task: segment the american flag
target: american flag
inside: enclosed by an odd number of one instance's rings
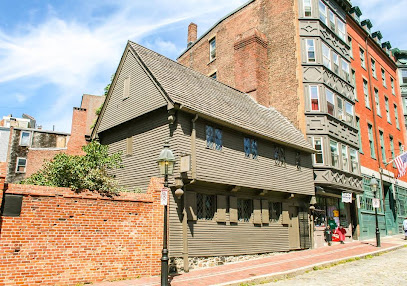
[[[398,177],[401,177],[405,175],[407,170],[407,152],[405,152],[394,159],[394,161],[397,167],[398,171]]]

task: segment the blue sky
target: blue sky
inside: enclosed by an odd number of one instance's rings
[[[135,41],[169,57],[175,59],[186,46],[187,26],[191,21],[198,24],[198,36],[204,32],[220,18],[246,2],[246,0],[179,0],[175,1],[155,0],[144,1],[138,0],[100,0],[96,1],[62,0],[47,1],[43,0],[0,0],[0,116],[12,113],[15,117],[25,113],[34,116],[45,129],[51,129],[54,124],[57,130],[70,132],[72,107],[80,105],[82,93],[101,94],[117,67],[127,40]],[[405,16],[407,9],[407,0],[353,0],[351,4],[360,6],[363,14],[361,19],[370,18],[373,24],[373,31],[380,30],[385,41],[390,40],[393,47],[407,49],[407,20]]]

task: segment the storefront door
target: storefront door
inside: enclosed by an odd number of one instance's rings
[[[289,215],[290,219],[289,226],[289,243],[290,249],[300,249],[300,233],[299,224],[298,211],[298,207],[293,206],[289,206]]]
[[[386,230],[386,234],[389,235],[394,235],[398,233],[397,216],[396,210],[395,207],[395,200],[392,187],[389,185],[384,185],[385,201],[385,208]]]

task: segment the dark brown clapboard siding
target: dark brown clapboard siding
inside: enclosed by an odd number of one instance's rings
[[[314,194],[313,175],[311,159],[311,154],[302,152],[302,166],[299,171],[295,164],[295,158],[296,150],[285,147],[285,154],[287,163],[285,167],[277,166],[273,158],[274,154],[274,143],[262,140],[258,140],[258,147],[259,155],[257,160],[249,159],[244,156],[243,142],[244,134],[239,133],[227,128],[221,128],[223,131],[223,147],[222,151],[211,150],[206,148],[205,133],[205,125],[208,124],[217,127],[221,127],[198,119],[196,126],[197,126],[197,179],[204,181],[271,190],[301,194],[306,194],[310,195]]]
[[[163,147],[164,141],[170,137],[167,118],[168,115],[164,107],[156,111],[118,126],[100,134],[100,138],[101,144],[109,145],[109,153],[122,152],[123,164],[124,168],[112,171],[112,174],[116,176],[122,186],[130,190],[140,188],[144,191],[146,191],[151,177],[159,177],[158,170],[157,159]],[[126,142],[128,137],[132,137],[133,147],[133,153],[130,157],[126,155]],[[173,142],[170,139],[170,144]]]
[[[167,103],[163,96],[137,61],[132,53],[126,50],[124,56],[124,62],[121,69],[117,69],[118,77],[116,83],[110,88],[113,88],[111,95],[105,100],[108,100],[106,108],[102,116],[99,128],[98,133],[130,120],[136,117],[166,105]],[[127,77],[130,77],[130,81],[129,98],[123,99],[124,82]]]
[[[230,255],[261,253],[289,250],[288,235],[288,227],[281,224],[281,218],[279,223],[271,223],[267,225],[256,226],[251,222],[239,222],[234,225],[229,223],[229,214],[227,211],[226,216],[226,223],[216,223],[216,213],[213,220],[209,221],[204,220],[188,221],[188,240],[189,256],[207,256]],[[169,244],[170,257],[178,257],[182,256],[183,249],[182,234],[182,216],[179,216],[179,212],[178,208],[182,208],[182,204],[177,204],[176,200],[172,197],[170,201],[170,212],[169,219],[170,223]],[[234,196],[244,198],[251,198],[284,201],[279,194],[270,193],[266,196],[262,196],[254,195],[252,190],[243,190],[236,193],[232,193],[224,190],[227,186],[199,182],[186,187],[186,192],[197,192],[211,194],[221,194],[227,196]],[[295,201],[290,201],[290,204],[299,204]]]

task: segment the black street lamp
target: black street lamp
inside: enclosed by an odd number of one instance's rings
[[[375,213],[376,231],[376,243],[377,247],[381,247],[380,238],[380,233],[378,224],[378,220],[377,207],[375,207]],[[373,174],[370,181],[370,186],[373,192],[374,196],[375,200],[376,199],[378,182]]]
[[[160,175],[164,175],[164,186],[167,190],[168,186],[168,176],[173,174],[174,167],[175,161],[176,161],[172,151],[169,148],[169,144],[167,140],[164,145],[164,148],[161,152],[159,157],[157,161],[159,168]],[[164,205],[164,222],[163,241],[163,245],[161,261],[161,285],[168,286],[168,260],[169,262],[167,243],[167,220],[168,222],[167,213],[167,202]]]

